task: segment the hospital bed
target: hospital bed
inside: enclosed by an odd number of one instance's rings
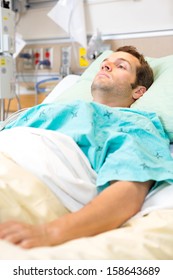
[[[136,260],[173,259],[173,185],[165,183],[148,194],[140,212],[130,219],[118,229],[112,230],[92,237],[76,239],[58,246],[48,247],[42,247],[25,250],[20,248],[0,239],[0,259],[6,260],[9,259],[35,259],[42,260],[46,259],[67,260],[89,260],[93,259]],[[51,221],[67,211],[62,204],[42,179],[38,177],[23,166],[21,166],[14,160],[7,156],[5,152],[1,151],[0,156],[1,163],[0,170],[0,222],[11,219],[34,223],[39,223]],[[133,108],[156,112],[160,118],[170,139],[170,143],[173,143],[173,112],[172,108],[173,100],[173,56],[169,56],[158,58],[146,58],[154,70],[155,81],[146,94],[132,105]],[[95,60],[85,71],[81,76],[74,75],[70,75],[64,78],[53,90],[44,101],[44,103],[53,102],[60,102],[67,103],[76,99],[80,99],[88,101],[92,100],[90,89],[92,80],[99,68],[101,61],[110,54],[111,51],[105,51],[102,55]],[[73,166],[75,158],[73,151],[69,143],[65,143],[65,147],[67,155]],[[47,182],[53,175],[51,170],[46,170]],[[47,155],[49,162],[55,160],[47,151]],[[173,144],[170,144],[170,149],[173,157]],[[29,151],[29,153],[34,153],[34,151]]]

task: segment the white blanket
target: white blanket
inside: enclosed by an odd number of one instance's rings
[[[62,202],[66,208],[71,211],[75,211],[79,209],[87,203],[97,195],[96,186],[96,174],[91,167],[87,159],[73,140],[69,137],[57,132],[47,130],[24,127],[19,127],[8,130],[1,131],[0,136],[0,151],[7,155],[20,165],[30,171],[44,182]],[[136,216],[145,215],[156,209],[173,209],[173,186],[167,183],[148,194],[141,210]]]
[[[65,207],[71,211],[75,211],[79,209],[95,197],[97,193],[96,188],[96,174],[92,169],[86,157],[80,150],[73,140],[69,137],[57,132],[47,130],[24,127],[20,127],[8,130],[4,130],[0,132],[0,151],[7,155],[20,165],[30,171],[44,182],[59,198],[63,203]]]

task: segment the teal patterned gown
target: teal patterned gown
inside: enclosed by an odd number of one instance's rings
[[[145,182],[143,181],[152,180],[156,181],[155,187],[157,187],[159,182],[165,181],[173,183],[173,161],[169,149],[169,141],[167,136],[159,119],[155,113],[150,113],[128,108],[114,108],[94,102],[74,101],[73,103],[67,104],[51,103],[53,104],[41,104],[31,108],[22,113],[16,120],[6,125],[5,129],[9,129],[20,126],[41,128],[60,132],[69,136],[73,139],[87,157],[92,167],[97,172],[97,187],[99,192],[109,185],[109,182],[113,180],[134,181]]]

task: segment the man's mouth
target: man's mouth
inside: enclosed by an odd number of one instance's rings
[[[103,76],[104,77],[110,78],[109,74],[106,74],[108,73],[101,71],[103,72],[100,72],[96,75],[99,77]]]

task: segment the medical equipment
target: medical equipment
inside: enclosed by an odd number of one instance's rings
[[[62,77],[64,77],[70,74],[70,70],[71,58],[71,46],[67,46],[69,47],[63,47],[61,51],[61,64],[60,73]]]
[[[14,65],[13,56],[12,56],[15,50],[15,43],[14,36],[15,32],[14,27],[14,13],[11,8],[11,1],[1,1],[0,12],[0,89],[1,111],[1,120],[4,120],[5,116],[5,99],[12,99],[15,95],[14,84],[15,86],[14,77]]]

